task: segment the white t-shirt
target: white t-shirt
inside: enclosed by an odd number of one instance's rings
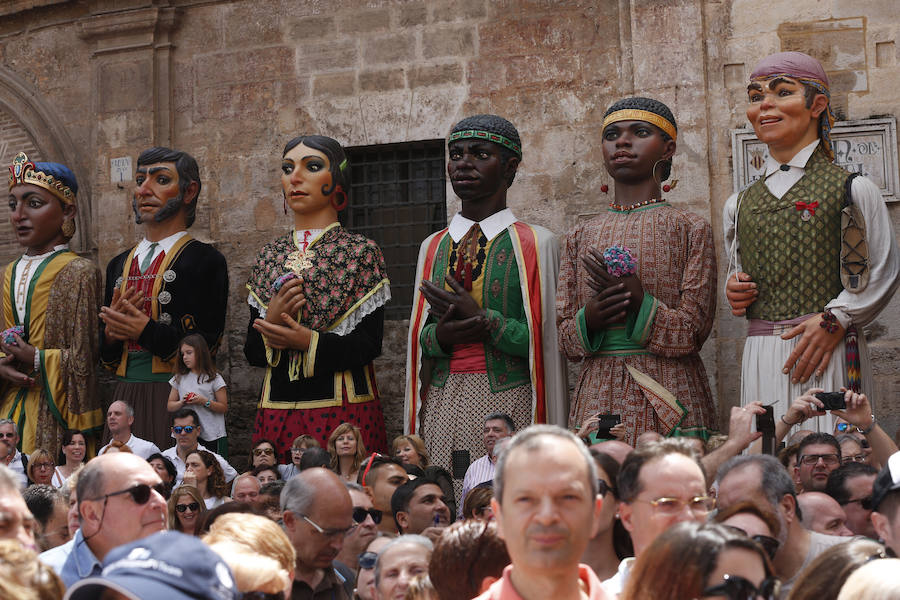
[[[215,402],[215,392],[227,386],[219,373],[211,382],[205,374],[198,375],[191,372],[184,375],[175,375],[169,380],[170,385],[177,390],[182,400],[190,391]],[[206,441],[213,441],[226,436],[224,413],[216,413],[201,404],[192,403],[185,405],[196,412],[200,420],[201,429],[200,438]]]

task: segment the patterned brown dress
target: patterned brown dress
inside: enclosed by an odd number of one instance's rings
[[[711,330],[715,316],[717,269],[711,227],[704,218],[664,203],[660,203],[624,212],[612,210],[576,228],[566,239],[560,265],[560,277],[557,293],[557,322],[560,350],[571,360],[584,363],[570,411],[569,426],[579,425],[586,417],[598,413],[619,414],[627,429],[626,442],[633,445],[642,431],[656,431],[664,435],[706,437],[717,427],[716,409],[699,352]],[[582,259],[592,247],[601,250],[613,245],[627,245],[637,262],[637,273],[646,295],[637,324],[633,315],[627,328],[635,330],[627,344],[610,343],[609,339],[593,348],[583,326],[583,309],[592,294]]]

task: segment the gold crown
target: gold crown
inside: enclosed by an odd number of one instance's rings
[[[19,152],[14,159],[12,164],[9,168],[10,172],[9,179],[9,189],[11,190],[15,185],[28,184],[36,185],[49,191],[64,203],[70,205],[75,203],[75,194],[69,186],[52,175],[37,170],[34,163],[28,159],[24,152]]]

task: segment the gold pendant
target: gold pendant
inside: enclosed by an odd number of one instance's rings
[[[285,263],[285,267],[292,272],[299,274],[304,270],[311,268],[313,264],[310,259],[315,258],[315,253],[311,250],[307,250],[305,253],[298,250],[289,254]]]

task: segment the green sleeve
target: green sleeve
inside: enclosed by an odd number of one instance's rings
[[[639,311],[630,313],[626,322],[626,334],[629,340],[643,347],[648,343],[659,304],[659,301],[651,295],[645,292]]]
[[[529,357],[530,336],[526,319],[519,320],[509,317],[505,317],[499,311],[487,308],[485,312],[489,323],[489,344],[506,354],[519,357]]]
[[[420,342],[422,350],[424,356],[431,358],[449,358],[451,355],[444,351],[437,339],[436,330],[436,323],[432,322],[425,325],[420,336]]]

